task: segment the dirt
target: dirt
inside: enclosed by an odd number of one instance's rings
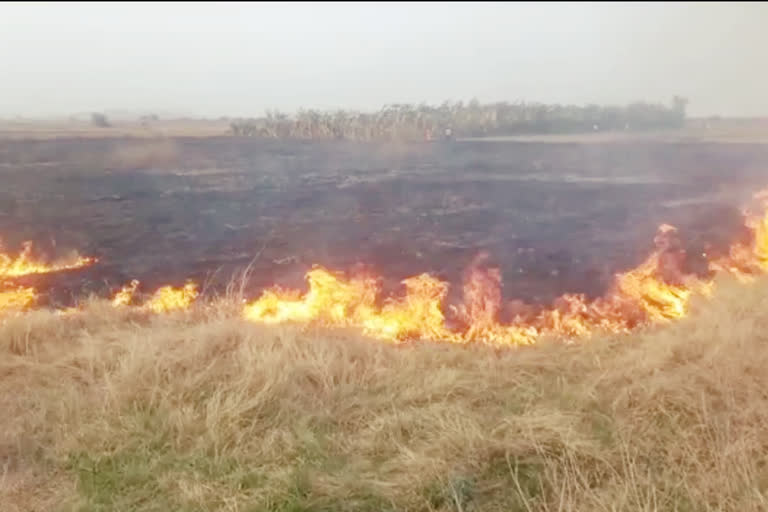
[[[92,268],[24,279],[50,291],[47,300],[62,305],[90,293],[105,295],[135,277],[148,289],[164,284],[182,284],[188,277],[204,283],[205,293],[221,292],[234,275],[256,257],[247,291],[252,297],[267,285],[303,286],[303,274],[314,263],[346,271],[362,264],[384,276],[387,289],[396,290],[401,278],[429,271],[451,282],[458,294],[462,270],[480,250],[488,251],[502,270],[505,297],[546,303],[563,292],[581,292],[593,296],[604,293],[614,274],[638,264],[650,251],[656,226],[665,222],[679,227],[688,255],[688,271],[705,271],[704,251],[714,255],[744,233],[740,209],[754,192],[768,185],[768,146],[741,144],[626,142],[576,144],[471,141],[399,145],[338,142],[288,142],[222,137],[216,138],[180,138],[163,141],[161,158],[152,159],[152,143],[127,139],[98,139],[0,142],[0,237],[8,251],[17,250],[23,240],[33,240],[41,254],[51,259],[73,249],[101,260]],[[138,155],[134,164],[125,155]]]

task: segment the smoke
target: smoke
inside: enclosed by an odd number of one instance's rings
[[[144,112],[155,109],[205,116],[257,116],[269,107],[292,111],[300,107],[373,109],[392,102],[439,102],[445,99],[522,100],[555,103],[625,103],[636,100],[667,102],[676,93],[690,98],[692,115],[768,116],[767,40],[763,28],[768,22],[768,5],[759,3],[571,4],[490,3],[402,4],[192,4],[180,10],[176,4],[65,4],[5,3],[0,6],[4,26],[0,34],[0,59],[3,63],[3,93],[0,97],[0,116],[48,116],[117,109]]]

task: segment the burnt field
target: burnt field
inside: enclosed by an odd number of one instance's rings
[[[688,251],[688,271],[706,271],[705,253],[715,255],[744,234],[741,210],[752,194],[768,184],[768,146],[741,144],[632,142],[569,144],[472,141],[410,145],[277,141],[223,137],[154,140],[102,139],[0,142],[0,237],[7,252],[16,252],[24,240],[32,240],[40,254],[52,258],[72,250],[101,260],[91,268],[21,279],[47,291],[49,303],[66,304],[87,293],[107,295],[131,279],[140,279],[144,290],[193,279],[203,284],[203,293],[221,292],[236,273],[253,261],[247,292],[253,297],[269,284],[303,287],[304,272],[314,264],[347,271],[364,266],[385,277],[385,288],[396,291],[402,278],[428,271],[452,283],[452,290],[459,294],[462,271],[480,250],[486,250],[502,271],[505,297],[545,303],[566,291],[602,295],[616,273],[637,265],[651,251],[653,235],[661,222],[677,226]]]

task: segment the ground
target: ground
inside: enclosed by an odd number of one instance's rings
[[[652,247],[657,226],[665,222],[679,227],[691,272],[705,272],[704,260],[746,234],[740,209],[767,183],[768,146],[636,139],[592,142],[459,141],[455,143],[375,144],[264,141],[226,137],[0,140],[0,235],[9,252],[32,239],[43,255],[53,257],[74,250],[100,259],[90,268],[17,279],[43,290],[42,304],[83,306],[76,314],[38,310],[0,320],[0,502],[4,511],[405,511],[759,511],[768,507],[768,407],[766,282],[717,281],[714,299],[696,298],[689,316],[675,323],[568,345],[551,341],[514,350],[420,342],[397,346],[362,338],[358,332],[250,324],[241,318],[241,295],[226,287],[250,261],[253,271],[242,292],[253,298],[268,284],[302,285],[304,271],[313,263],[346,270],[365,263],[384,276],[393,290],[405,276],[430,271],[458,286],[464,267],[484,249],[502,269],[505,298],[545,303],[563,292],[603,293],[614,273],[639,264]],[[165,315],[113,306],[101,299],[134,277],[148,288],[199,279],[204,298],[189,311]]]
[[[233,274],[255,258],[249,293],[274,283],[301,287],[304,273],[314,263],[345,271],[363,263],[386,277],[386,286],[395,291],[404,277],[430,271],[458,286],[462,270],[480,250],[487,250],[502,270],[506,298],[545,303],[566,291],[600,295],[611,282],[613,274],[638,264],[652,247],[653,234],[660,223],[677,225],[688,249],[690,270],[704,270],[702,254],[721,251],[742,234],[741,208],[754,192],[767,184],[768,146],[740,144],[635,142],[578,144],[572,143],[457,142],[452,144],[372,144],[277,141],[219,137],[136,140],[122,138],[0,142],[4,186],[0,193],[0,234],[9,252],[32,239],[44,254],[75,249],[100,259],[100,264],[86,270],[50,276],[38,287],[51,291],[44,299],[61,305],[89,292],[105,295],[134,278],[150,288],[191,278],[205,284],[211,293],[222,290]]]

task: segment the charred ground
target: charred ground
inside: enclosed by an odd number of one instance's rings
[[[385,277],[385,287],[396,291],[401,278],[427,271],[458,285],[462,270],[480,250],[486,250],[502,270],[506,297],[544,303],[565,292],[604,293],[614,274],[638,264],[649,252],[656,227],[665,221],[678,227],[688,252],[688,270],[705,272],[703,252],[716,253],[744,234],[741,209],[752,193],[768,184],[768,146],[741,144],[629,142],[570,144],[473,141],[408,145],[267,141],[249,138],[220,137],[153,140],[105,139],[0,142],[0,235],[8,251],[17,250],[23,240],[33,240],[40,251],[49,257],[71,249],[100,258],[99,265],[78,271],[28,278],[49,292],[48,300],[63,304],[89,292],[106,294],[135,277],[148,289],[193,278],[205,284],[204,292],[221,291],[234,274],[255,259],[248,291],[253,295],[268,285],[302,286],[304,272],[314,263],[345,271],[364,265]]]

